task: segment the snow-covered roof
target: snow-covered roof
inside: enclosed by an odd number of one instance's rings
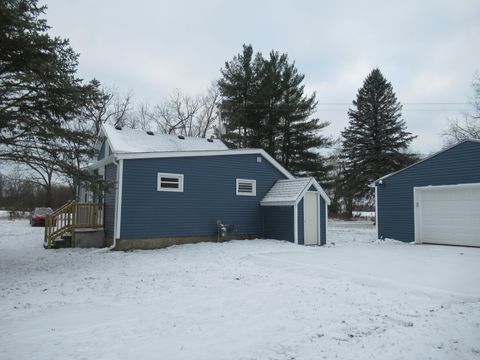
[[[295,205],[304,195],[312,185],[313,185],[329,205],[330,201],[328,197],[321,187],[313,177],[308,177],[306,178],[299,178],[278,180],[260,202],[262,206],[280,206]]]
[[[107,138],[111,149],[113,153],[139,153],[181,151],[200,151],[223,150],[228,150],[227,146],[221,141],[217,139],[213,139],[210,141],[205,138],[191,137],[187,137],[181,138],[176,135],[160,134],[149,135],[146,131],[132,129],[124,127],[121,130],[105,123],[102,128],[103,135]]]

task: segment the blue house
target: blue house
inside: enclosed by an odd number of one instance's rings
[[[269,238],[289,241],[298,244],[326,244],[326,234],[328,197],[314,178],[296,178],[262,149],[245,149],[229,150],[219,139],[208,139],[159,134],[105,125],[101,130],[104,141],[100,146],[98,160],[88,168],[116,186],[101,197],[104,204],[104,228],[106,244],[121,250],[137,248],[145,249],[162,247],[177,244],[228,239]],[[82,189],[79,193],[80,200],[86,202],[93,200],[92,195]]]
[[[426,158],[404,169],[380,178],[374,182],[376,198],[376,219],[378,238],[390,238],[406,242],[446,244],[453,245],[480,246],[480,140],[466,140]]]

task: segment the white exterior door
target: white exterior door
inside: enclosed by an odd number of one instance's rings
[[[319,200],[317,192],[306,192],[304,199],[304,245],[314,245],[319,244]]]
[[[423,187],[414,189],[415,225],[415,242],[420,243],[427,243],[472,246],[480,246],[480,184],[464,184],[462,185],[440,186]]]

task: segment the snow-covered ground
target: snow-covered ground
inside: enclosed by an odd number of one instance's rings
[[[42,228],[30,228],[26,220],[16,221],[0,221],[0,359],[323,359],[480,359],[480,249],[440,246],[415,245],[376,240],[373,226],[366,221],[329,223],[329,245],[324,247],[304,247],[272,240],[238,241],[177,246],[155,251],[113,252],[104,250],[76,249],[44,250],[42,246]]]

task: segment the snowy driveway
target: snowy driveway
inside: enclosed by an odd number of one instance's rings
[[[303,247],[271,240],[237,241],[220,244],[207,243],[174,247],[154,251],[112,252],[101,250],[68,249],[47,251],[42,248],[42,228],[29,228],[27,222],[0,221],[0,359],[333,359],[474,359],[480,357],[480,249],[439,246],[422,246],[376,241],[373,227],[338,223],[329,224],[329,240],[336,244],[325,247]]]

